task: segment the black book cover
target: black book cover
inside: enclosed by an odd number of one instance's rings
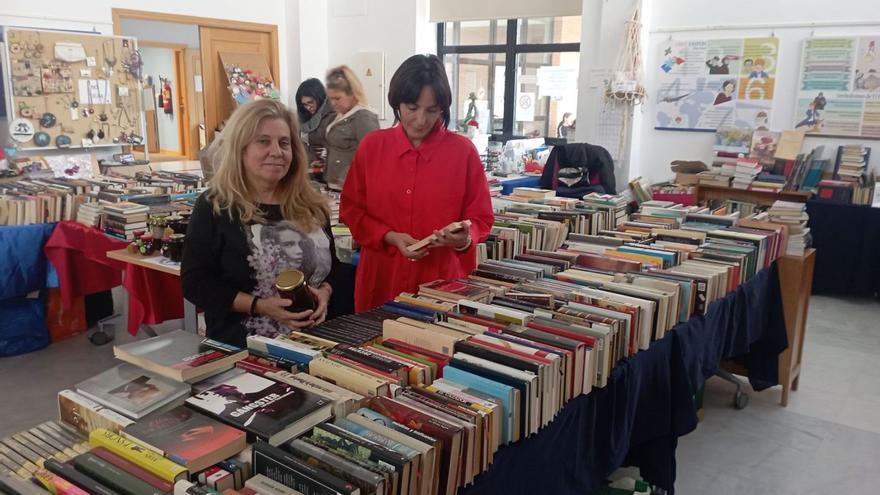
[[[267,439],[322,407],[330,403],[330,401],[313,393],[289,384],[276,382],[253,374],[246,373],[233,378],[209,390],[187,399],[187,404],[216,417],[222,421],[255,434],[259,437]]]
[[[252,463],[254,475],[263,475],[272,480],[299,491],[306,495],[351,495],[360,491],[355,486],[335,476],[308,464],[279,448],[272,446],[265,442],[257,441],[253,446],[253,454]]]
[[[119,493],[94,480],[88,476],[78,471],[72,466],[68,464],[60,462],[54,459],[47,459],[44,463],[45,469],[62,478],[93,495],[120,495]]]

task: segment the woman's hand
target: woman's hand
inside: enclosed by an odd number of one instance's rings
[[[384,238],[384,242],[389,245],[396,247],[404,257],[414,261],[421,259],[428,255],[428,250],[424,248],[417,251],[410,251],[407,247],[419,241],[408,234],[395,232],[392,231],[385,234]]]
[[[434,247],[441,246],[447,246],[458,250],[462,250],[469,246],[471,241],[470,236],[470,230],[467,228],[461,228],[454,232],[450,232],[445,228],[441,230],[435,230],[433,233],[436,238],[436,240],[430,245]]]
[[[326,282],[317,288],[308,287],[312,293],[317,304],[317,308],[311,316],[312,324],[315,325],[322,323],[326,319],[329,302],[332,292],[332,287]]]
[[[256,314],[262,316],[266,316],[283,324],[289,327],[296,328],[305,328],[313,325],[314,323],[312,319],[313,315],[317,311],[309,310],[303,312],[293,313],[286,309],[292,302],[291,300],[278,297],[260,298],[256,304]]]

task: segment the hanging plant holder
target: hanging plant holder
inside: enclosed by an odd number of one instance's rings
[[[641,29],[640,14],[638,9],[636,9],[631,20],[625,23],[624,37],[614,71],[613,78],[606,89],[605,95],[607,100],[633,105],[638,105],[644,102],[646,95],[642,70],[641,37]]]

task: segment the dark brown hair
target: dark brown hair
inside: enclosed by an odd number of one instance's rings
[[[402,103],[417,103],[421,90],[426,86],[430,86],[434,93],[437,105],[442,109],[444,126],[448,127],[451,120],[450,110],[452,97],[448,79],[443,63],[436,55],[431,54],[427,55],[414,55],[404,61],[391,78],[389,85],[388,101],[393,111],[396,122],[400,120],[399,108]]]

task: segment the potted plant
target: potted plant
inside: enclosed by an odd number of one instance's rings
[[[150,216],[147,223],[150,228],[152,234],[155,239],[161,239],[165,237],[166,229],[168,225],[168,217],[165,215],[157,215],[153,216]]]

